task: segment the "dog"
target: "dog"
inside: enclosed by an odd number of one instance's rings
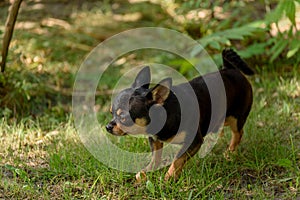
[[[169,142],[183,145],[175,157],[165,176],[164,180],[167,181],[171,179],[178,180],[180,174],[186,162],[197,153],[203,142],[203,138],[207,133],[216,131],[222,128],[222,126],[230,126],[232,134],[231,140],[227,152],[234,152],[241,141],[243,134],[243,128],[251,109],[253,100],[252,87],[245,75],[253,75],[254,71],[243,61],[237,53],[231,49],[224,49],[222,52],[223,68],[216,72],[197,77],[188,82],[173,86],[171,78],[165,78],[153,87],[150,87],[151,76],[149,67],[144,67],[138,74],[131,87],[123,90],[118,94],[114,100],[110,111],[114,117],[106,126],[106,130],[113,135],[121,136],[129,134],[144,134],[148,135],[150,147],[152,151],[152,158],[148,166],[135,176],[138,181],[146,177],[145,172],[157,168],[160,164],[162,154],[163,142]],[[210,95],[206,82],[214,82],[219,74],[223,81],[226,94],[224,97],[226,101],[226,107],[224,113],[219,114],[223,121],[216,120],[210,128],[212,113],[212,98],[218,98]],[[196,109],[200,113],[198,117],[192,114],[190,120],[181,121],[182,110],[189,109],[188,112],[192,112]],[[191,94],[184,91],[190,86],[196,96],[197,104],[194,109],[189,102],[191,98]],[[197,119],[195,131],[188,128],[180,128],[180,123],[186,123],[189,128],[189,123],[196,123],[191,119]],[[188,106],[182,107],[177,97],[181,93]],[[155,130],[154,124],[161,123],[161,121],[165,122],[159,130]],[[160,108],[165,110],[164,115],[161,115]],[[158,110],[156,116],[153,111]],[[164,120],[160,119],[164,116]]]

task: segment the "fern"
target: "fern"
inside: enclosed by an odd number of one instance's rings
[[[252,23],[241,27],[233,28],[222,31],[220,31],[204,37],[199,40],[200,43],[204,48],[208,46],[214,49],[219,50],[222,48],[220,47],[225,45],[230,46],[231,44],[230,40],[243,40],[246,38],[244,37],[252,36],[257,33],[260,32],[264,31],[264,29],[260,28],[259,23],[254,24]]]
[[[219,31],[209,35],[203,37],[199,41],[204,48],[208,48],[217,50],[221,50],[225,46],[230,46],[233,40],[236,41],[243,41],[247,38],[251,38],[249,39],[252,40],[252,44],[242,51],[240,53],[242,57],[247,58],[258,55],[262,55],[265,54],[269,56],[269,61],[273,62],[283,54],[288,59],[297,57],[299,51],[300,53],[300,34],[297,30],[296,23],[296,8],[300,2],[300,0],[280,0],[277,5],[275,9],[266,14],[264,20],[248,24],[240,27]],[[268,37],[267,31],[270,29],[270,24],[275,23],[278,27],[278,24],[283,17],[287,16],[292,25],[288,31],[280,32],[275,36]],[[193,52],[194,56],[203,49],[196,49]],[[258,33],[263,33],[264,39],[257,37]],[[261,28],[263,24],[267,28]],[[260,41],[256,41],[257,38]]]
[[[287,53],[287,58],[290,58],[294,56],[300,49],[300,42],[298,38],[293,39],[290,43],[291,43],[289,51]],[[300,37],[300,34],[299,35]]]
[[[296,16],[296,2],[300,3],[300,0],[280,0],[277,6],[273,11],[269,12],[266,16],[266,22],[269,24],[273,23],[277,23],[281,20],[284,15],[284,13],[295,27],[296,25],[296,20],[295,22]]]
[[[290,58],[294,56],[300,49],[300,36],[298,31],[294,31],[296,30],[296,4],[300,3],[300,0],[280,0],[276,8],[272,11],[267,14],[265,18],[268,26],[272,23],[276,23],[278,27],[278,25],[279,21],[285,16],[287,17],[292,24],[292,25],[288,31],[283,32],[276,36],[276,40],[268,53],[271,57],[270,56],[270,61],[272,62],[286,49],[288,50],[286,56],[286,58]]]

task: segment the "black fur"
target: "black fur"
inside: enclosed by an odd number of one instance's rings
[[[163,80],[153,88],[149,88],[150,78],[150,71],[148,66],[141,70],[131,88],[126,89],[117,96],[112,107],[114,118],[107,126],[107,131],[113,133],[112,125],[121,124],[128,126],[132,125],[137,120],[143,119],[145,126],[149,125],[145,131],[148,136],[153,139],[149,140],[152,149],[154,141],[163,142],[168,142],[178,133],[183,131],[187,133],[186,139],[180,142],[183,146],[182,150],[176,155],[174,163],[179,159],[184,159],[183,163],[196,153],[200,147],[203,141],[203,137],[210,132],[217,132],[222,125],[223,121],[218,119],[232,117],[236,119],[238,132],[242,134],[242,130],[251,108],[252,102],[252,88],[249,82],[241,72],[248,75],[254,74],[254,71],[231,49],[225,49],[222,53],[224,68],[219,71],[195,78],[189,82],[173,86],[170,78]],[[212,103],[211,99],[222,102],[226,98],[227,108],[223,113],[219,111],[218,116],[214,116],[215,121],[211,121],[212,115]],[[209,93],[207,84],[213,84],[221,76],[224,84],[226,95],[222,96],[219,91],[223,88],[214,87]],[[120,121],[116,113],[119,108],[125,113],[126,117],[132,119],[131,123],[125,123]],[[164,116],[159,109],[161,105],[166,112],[167,119],[162,129],[158,131],[155,126],[163,120]],[[199,112],[195,112],[195,108],[192,101],[191,94],[188,89],[190,86],[196,95]],[[182,108],[184,112],[191,113],[188,118],[181,122]],[[197,130],[188,129],[195,123],[195,120],[198,120]],[[178,96],[183,97],[184,101],[183,105],[179,104]],[[195,114],[200,112],[200,118]],[[184,124],[183,129],[178,125]]]

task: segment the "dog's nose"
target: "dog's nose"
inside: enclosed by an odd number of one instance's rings
[[[112,132],[114,126],[110,123],[106,125],[106,129],[109,133],[113,133]]]

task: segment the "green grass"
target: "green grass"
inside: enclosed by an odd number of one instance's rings
[[[6,72],[0,76],[1,84],[0,92],[1,96],[0,145],[0,198],[10,199],[173,199],[296,199],[300,197],[300,74],[299,66],[283,67],[282,71],[273,72],[261,70],[253,77],[249,77],[254,89],[254,102],[252,110],[245,127],[245,133],[236,155],[232,156],[232,161],[227,161],[223,155],[230,138],[230,132],[226,128],[224,137],[218,141],[212,152],[202,159],[196,156],[188,162],[178,182],[163,182],[163,176],[169,169],[165,168],[147,174],[148,181],[137,185],[134,180],[135,174],[127,173],[109,168],[93,157],[83,145],[74,126],[71,111],[71,101],[72,89],[77,69],[89,51],[102,38],[99,31],[96,39],[88,33],[82,31],[83,27],[91,27],[96,31],[99,27],[105,30],[106,24],[90,24],[88,18],[111,20],[112,13],[98,12],[96,8],[93,12],[78,10],[65,20],[75,29],[67,31],[58,26],[48,26],[36,24],[35,28],[27,30],[16,30],[12,43]],[[103,80],[105,84],[99,85],[96,103],[100,108],[98,112],[98,120],[102,126],[110,119],[109,109],[110,97],[105,92],[113,87],[121,73],[118,68],[112,67]],[[149,151],[147,139],[127,137],[120,138],[110,137],[119,147],[133,152],[142,152]],[[138,63],[139,55],[142,59],[148,55],[135,53],[126,57],[125,70]],[[135,27],[136,22],[116,30],[117,23],[109,33],[105,32],[105,36],[129,27]],[[168,61],[168,56],[154,56],[152,61],[161,62]],[[25,11],[18,20],[27,20]],[[130,7],[134,11],[140,11],[139,7]],[[151,23],[148,15],[145,24]]]
[[[212,152],[202,159],[196,156],[185,167],[182,175],[177,183],[166,183],[161,180],[167,168],[148,174],[148,182],[136,185],[134,181],[134,174],[126,173],[108,168],[97,160],[85,149],[76,133],[71,117],[65,122],[59,124],[55,123],[46,129],[35,120],[22,120],[18,123],[10,123],[4,119],[1,120],[1,177],[0,190],[3,198],[37,198],[41,196],[45,198],[96,198],[129,199],[133,198],[162,199],[184,199],[211,198],[218,199],[222,198],[233,199],[247,198],[264,199],[280,198],[292,199],[300,196],[300,153],[299,149],[300,141],[300,110],[299,97],[294,97],[295,85],[290,83],[300,83],[300,74],[296,72],[287,73],[284,75],[262,72],[251,79],[254,87],[254,103],[253,108],[245,128],[245,133],[237,154],[231,162],[224,159],[223,154],[230,137],[229,130],[225,130],[226,136],[219,140]],[[120,147],[139,153],[140,148],[148,149],[146,139],[124,138],[123,142],[119,143]],[[103,111],[102,117],[107,119],[110,117],[109,113]]]

